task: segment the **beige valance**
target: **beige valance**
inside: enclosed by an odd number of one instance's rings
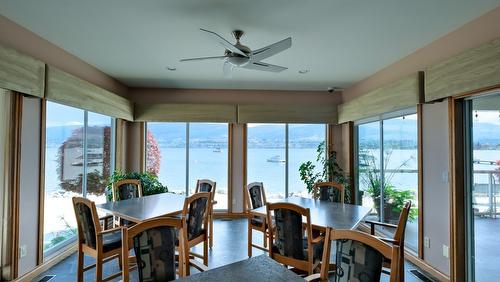
[[[135,104],[135,120],[138,121],[177,122],[224,122],[231,123],[237,121],[237,115],[236,105],[214,104],[173,104],[162,103],[158,104]]]
[[[416,73],[399,80],[374,90],[352,100],[338,106],[338,119],[339,123],[359,120],[415,106],[423,100],[422,87],[423,77],[422,73]]]
[[[425,88],[425,101],[427,102],[476,90],[483,89],[490,87],[500,86],[500,38],[493,41],[463,52],[444,61],[427,68],[425,72],[426,79]]]
[[[0,88],[14,91],[39,97],[44,97],[45,73],[45,64],[41,61],[35,59],[31,57],[6,46],[0,45]]]
[[[121,118],[129,121],[133,120],[133,104],[127,99],[92,84],[56,68],[49,65],[47,67],[47,82],[46,97],[48,100],[106,115],[117,118]]]
[[[263,105],[238,105],[238,122],[241,123],[324,123],[335,124],[337,121],[337,112],[335,106],[331,105],[317,105],[313,106],[291,105],[282,104],[278,105],[267,104]]]

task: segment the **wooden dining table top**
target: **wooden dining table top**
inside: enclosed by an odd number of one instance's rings
[[[138,223],[145,220],[162,216],[172,216],[181,213],[184,205],[185,195],[169,193],[163,193],[159,194],[151,195],[141,197],[101,204],[97,204],[96,208],[108,213],[133,222]]]
[[[328,227],[336,229],[355,229],[371,211],[371,208],[357,205],[345,204],[300,197],[296,197],[292,196],[278,201],[279,202],[292,203],[310,209],[310,213],[311,223],[315,229],[323,230]],[[256,216],[266,216],[267,212],[265,205],[259,208],[251,210],[250,213]]]

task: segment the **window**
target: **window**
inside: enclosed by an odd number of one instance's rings
[[[323,124],[248,124],[247,133],[247,182],[263,182],[266,190],[266,197],[269,199],[281,199],[288,195],[297,195],[307,197],[308,195],[305,185],[300,178],[299,171],[300,165],[305,162],[311,161],[318,166],[316,162],[318,145],[326,141],[326,126]]]
[[[45,185],[44,212],[44,256],[48,256],[76,238],[76,221],[72,205],[71,197],[80,196],[86,197],[97,203],[101,203],[106,201],[104,190],[107,184],[107,180],[111,172],[114,155],[112,148],[113,122],[112,118],[82,110],[50,102],[47,102],[46,111]]]
[[[180,123],[158,122],[148,122],[147,127],[146,156],[146,167],[148,171],[157,175],[162,183],[168,187],[169,191],[190,194],[194,192],[197,179],[210,179],[217,183],[215,198],[218,203],[213,207],[218,210],[228,210],[228,135],[229,127],[227,123]]]
[[[400,211],[406,201],[411,200],[413,208],[410,215],[406,231],[406,246],[415,251],[418,247],[418,230],[417,207],[418,181],[417,114],[406,114],[357,125],[357,173],[358,203],[373,208],[372,217],[380,221],[397,224]]]

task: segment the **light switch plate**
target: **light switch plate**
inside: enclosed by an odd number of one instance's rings
[[[443,256],[447,258],[449,258],[449,247],[447,245],[443,245]]]
[[[424,236],[424,247],[426,248],[430,248],[430,238],[426,236],[425,238]]]
[[[22,258],[26,256],[27,254],[27,246],[25,245],[21,245],[19,248],[19,258]]]

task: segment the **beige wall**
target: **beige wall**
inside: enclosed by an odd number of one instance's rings
[[[267,91],[245,90],[224,90],[202,89],[167,89],[145,88],[131,88],[129,94],[130,99],[134,102],[141,103],[192,103],[237,104],[275,104],[298,105],[310,106],[319,105],[332,105],[332,108],[336,107],[341,100],[340,93],[329,93],[325,91]]]
[[[233,190],[232,191],[232,212],[236,213],[240,213],[244,211],[244,194],[243,192],[245,188],[243,169],[245,168],[244,157],[244,124],[234,124],[232,138],[233,142],[232,146],[232,181],[231,185]]]
[[[464,25],[460,28],[442,37],[400,60],[386,67],[367,78],[347,88],[342,94],[342,100],[347,101],[352,99],[379,87],[409,75],[418,71],[423,71],[426,67],[450,57],[468,49],[475,47],[500,37],[500,6],[484,15]]]
[[[448,104],[446,100],[444,102],[423,105],[422,112],[422,140],[423,155],[422,159],[423,163],[423,200],[424,222],[423,231],[425,237],[429,237],[430,241],[430,248],[424,248],[424,260],[431,265],[443,273],[449,275],[450,271],[450,263],[449,259],[443,256],[443,245],[449,246],[450,238],[450,201],[449,197],[450,191],[449,177],[450,175],[449,162],[450,156],[449,143]]]
[[[145,152],[141,152],[141,138],[144,138],[144,136],[141,136],[141,132],[140,128],[142,123],[134,122],[126,122],[125,129],[126,135],[125,144],[124,159],[125,165],[124,170],[127,172],[139,172],[141,169],[141,155]]]
[[[67,72],[107,90],[122,96],[126,96],[128,91],[127,87],[120,82],[87,63],[57,46],[42,38],[30,31],[11,21],[5,17],[0,15],[0,44],[8,46]]]
[[[19,266],[19,276],[21,276],[34,268],[37,264],[38,229],[39,203],[39,193],[40,149],[40,128],[41,100],[37,98],[31,98],[23,97],[23,104],[21,142],[21,156],[20,163],[21,173],[20,177],[19,224],[19,246],[26,249],[26,256],[22,257],[20,251]]]

